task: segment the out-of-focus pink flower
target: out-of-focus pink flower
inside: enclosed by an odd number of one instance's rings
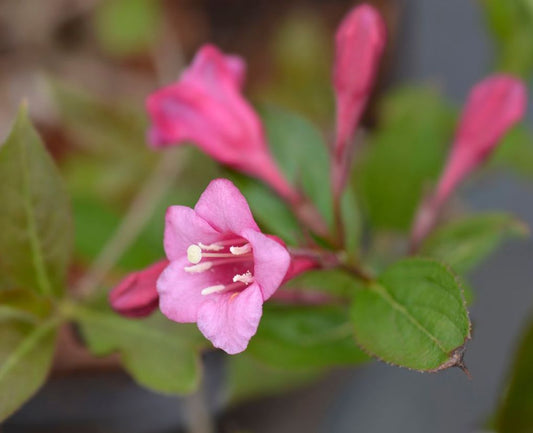
[[[181,323],[196,322],[200,330],[214,345],[232,355],[245,350],[251,337],[255,334],[262,314],[262,305],[280,286],[289,268],[290,258],[288,251],[276,241],[261,233],[253,218],[245,198],[229,180],[218,179],[211,182],[200,198],[194,209],[180,206],[172,206],[167,210],[164,242],[165,252],[170,263],[160,276],[156,286],[160,296],[160,310],[170,319]]]
[[[354,8],[344,19],[337,30],[336,39],[336,48],[333,80],[335,92],[337,109],[336,130],[335,155],[338,160],[344,157],[345,149],[359,122],[376,78],[379,62],[385,46],[386,38],[386,30],[384,22],[378,11],[368,4],[363,4]]]
[[[412,237],[412,245],[415,249],[433,227],[442,206],[463,179],[486,160],[508,130],[524,117],[527,103],[527,90],[522,81],[507,75],[493,75],[480,82],[471,90],[463,111],[457,133],[447,163],[439,181],[435,192],[421,205],[413,226]]]
[[[461,180],[473,170],[483,163],[499,143],[499,141],[508,130],[524,117],[527,101],[527,90],[522,81],[507,75],[495,75],[487,78],[476,85],[471,91],[463,111],[457,133],[446,167],[437,187],[436,197],[439,202],[445,201]]]
[[[270,154],[261,122],[254,110],[241,94],[245,73],[245,64],[240,57],[222,54],[214,45],[204,45],[198,52],[189,68],[184,71],[178,81],[151,94],[146,101],[152,125],[147,138],[154,148],[187,142],[193,142],[206,153],[221,163],[261,179],[267,183],[283,197],[291,202],[297,201],[298,196],[281,173]]]
[[[143,270],[132,273],[128,275],[110,292],[109,299],[112,308],[118,313],[127,317],[143,317],[148,315],[154,311],[157,307],[159,302],[159,298],[156,287],[157,280],[162,272],[169,263],[166,259],[154,264]]]

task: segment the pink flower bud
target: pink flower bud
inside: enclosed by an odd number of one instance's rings
[[[460,182],[471,172],[486,160],[498,144],[503,135],[524,116],[527,102],[527,93],[526,88],[520,80],[506,75],[493,75],[474,86],[468,98],[462,114],[456,136],[446,166],[438,184],[435,193],[427,198],[419,208],[412,230],[412,249],[415,250],[421,242],[433,228],[441,208]]]
[[[112,308],[118,313],[127,317],[143,317],[148,315],[154,311],[157,307],[159,302],[159,296],[157,292],[156,285],[157,280],[169,262],[166,260],[154,264],[143,270],[129,274],[110,292],[109,299]]]
[[[148,136],[150,144],[155,147],[192,142],[213,158],[226,165],[261,179],[267,183],[283,197],[292,202],[297,201],[297,195],[278,169],[269,151],[260,119],[241,93],[245,72],[245,65],[240,57],[222,54],[214,45],[204,45],[198,52],[190,66],[182,74],[178,81],[151,94],[147,100],[147,107],[152,123]]]
[[[384,50],[386,39],[386,29],[382,17],[371,5],[363,4],[354,8],[344,19],[338,29],[336,36],[336,49],[333,80],[336,97],[337,112],[335,154],[337,159],[342,158],[348,142],[359,122],[374,83],[378,68],[379,61]]]
[[[436,200],[440,203],[445,201],[463,178],[487,159],[505,133],[524,116],[527,102],[527,91],[522,81],[507,75],[493,75],[478,83],[471,91],[463,111],[455,140],[445,169],[437,188]]]

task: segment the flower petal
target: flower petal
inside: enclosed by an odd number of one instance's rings
[[[241,292],[237,292],[211,296],[201,307],[198,314],[198,326],[201,332],[212,342],[214,346],[223,350],[229,354],[235,354],[245,350],[251,337],[256,333],[262,313],[262,305],[263,301],[261,292],[257,284],[253,284]]]
[[[241,231],[249,229],[260,231],[252,215],[246,199],[244,197],[231,181],[224,179],[214,179],[208,186],[201,196],[194,209],[196,213],[206,220],[215,228],[223,233],[231,232],[238,235]]]
[[[210,244],[221,238],[219,233],[207,222],[192,209],[184,206],[170,206],[167,210],[165,220],[164,245],[165,252],[169,260],[177,260],[182,258],[186,255],[187,249],[191,244],[196,244],[199,242],[206,244]]]
[[[255,281],[259,284],[263,295],[263,299],[266,300],[279,288],[286,274],[290,264],[290,256],[286,248],[274,240],[263,234],[252,230],[245,230],[239,234],[249,241],[253,248],[254,262],[254,270],[253,272]]]
[[[160,299],[159,306],[162,313],[171,320],[182,323],[188,323],[195,322],[201,305],[206,301],[206,296],[201,295],[201,290],[212,285],[211,272],[197,273],[187,273],[183,268],[189,265],[187,258],[183,259],[171,262],[169,266],[161,274],[157,282],[157,289]]]

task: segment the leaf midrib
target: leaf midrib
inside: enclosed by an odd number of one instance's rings
[[[386,302],[390,304],[392,308],[401,313],[404,317],[427,337],[430,341],[434,343],[437,348],[444,354],[448,357],[448,351],[438,339],[432,334],[415,318],[411,315],[407,308],[394,299],[385,286],[378,283],[370,285],[370,289],[380,296]]]

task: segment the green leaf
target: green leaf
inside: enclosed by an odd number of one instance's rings
[[[533,322],[530,321],[527,329],[522,338],[514,359],[508,383],[508,387],[496,416],[496,431],[499,433],[529,433],[533,431],[533,387],[531,386],[533,382]]]
[[[509,0],[505,1],[497,0],[485,0],[480,2],[484,9],[486,19],[489,28],[492,32],[497,44],[497,53],[498,69],[519,75],[525,78],[531,75],[533,68],[533,5],[531,0]]]
[[[295,291],[311,291],[324,293],[340,299],[351,299],[357,291],[364,288],[364,282],[356,279],[351,275],[343,270],[335,269],[327,270],[312,270],[304,273],[293,278],[283,286],[282,290]]]
[[[306,119],[292,112],[269,105],[261,108],[261,113],[271,150],[277,162],[291,184],[302,188],[306,196],[310,198],[327,222],[332,225],[332,200],[331,195],[329,158],[328,149],[320,132]]]
[[[112,54],[121,55],[128,55],[137,54],[147,50],[155,40],[160,22],[161,13],[159,1],[151,0],[106,0],[98,4],[95,17],[95,26],[98,37],[103,47]]]
[[[369,358],[354,344],[347,311],[343,308],[331,306],[293,306],[271,305],[266,307],[257,334],[252,339],[248,347],[248,353],[257,359],[271,366],[284,369],[296,369],[315,368],[340,365],[350,365],[362,363]]]
[[[362,234],[362,217],[355,193],[350,184],[344,192],[341,201],[341,210],[344,229],[345,247],[347,252],[352,256],[357,256]]]
[[[0,319],[0,423],[8,417],[31,397],[44,383],[52,362],[54,351],[57,322],[49,321],[37,325],[18,320],[8,320]]]
[[[245,197],[258,224],[267,232],[278,236],[285,242],[290,245],[298,245],[303,236],[298,222],[287,205],[273,192],[266,186],[257,180],[245,176],[235,172],[228,172],[226,177],[230,178]]]
[[[470,337],[470,324],[461,288],[457,279],[446,267],[435,261],[423,259],[405,259],[388,268],[375,283],[369,285],[368,289],[356,292],[351,313],[356,340],[365,351],[389,363],[421,371],[434,371],[461,365],[464,345]]]
[[[502,241],[511,236],[525,236],[530,233],[526,224],[516,219],[511,215],[499,213],[491,213],[471,216],[452,222],[438,229],[424,241],[420,251],[421,254],[440,260],[449,265],[457,272],[461,274],[473,268],[497,248]]]
[[[322,370],[311,369],[286,370],[272,367],[259,362],[245,353],[226,358],[228,372],[227,379],[227,392],[230,403],[234,404],[243,401],[249,401],[250,399],[278,394],[304,385],[317,379],[321,374]]]
[[[21,108],[9,137],[0,148],[0,200],[2,204],[0,215],[0,226],[4,228],[0,232],[0,268],[17,286],[33,290],[46,295],[59,294],[63,291],[66,271],[71,253],[72,235],[71,211],[66,193],[58,172],[29,119],[25,108]]]
[[[197,388],[200,376],[200,366],[198,356],[198,350],[203,346],[205,340],[200,338],[199,334],[192,325],[177,324],[166,319],[159,315],[154,315],[146,319],[129,319],[123,318],[110,311],[101,311],[79,307],[75,307],[73,315],[81,327],[81,331],[91,352],[97,356],[107,355],[115,352],[119,352],[124,367],[140,385],[161,393],[179,394],[192,392]]]
[[[533,136],[527,128],[523,127],[515,127],[505,135],[501,144],[497,148],[491,160],[491,165],[497,167],[501,167],[512,170],[516,173],[529,179],[533,178]]]
[[[378,129],[370,135],[365,151],[361,156],[356,172],[355,180],[361,199],[361,203],[372,225],[378,228],[404,231],[408,230],[417,207],[423,195],[439,175],[451,140],[454,126],[454,117],[453,112],[439,94],[429,88],[400,88],[387,95],[381,104],[381,117]]]

